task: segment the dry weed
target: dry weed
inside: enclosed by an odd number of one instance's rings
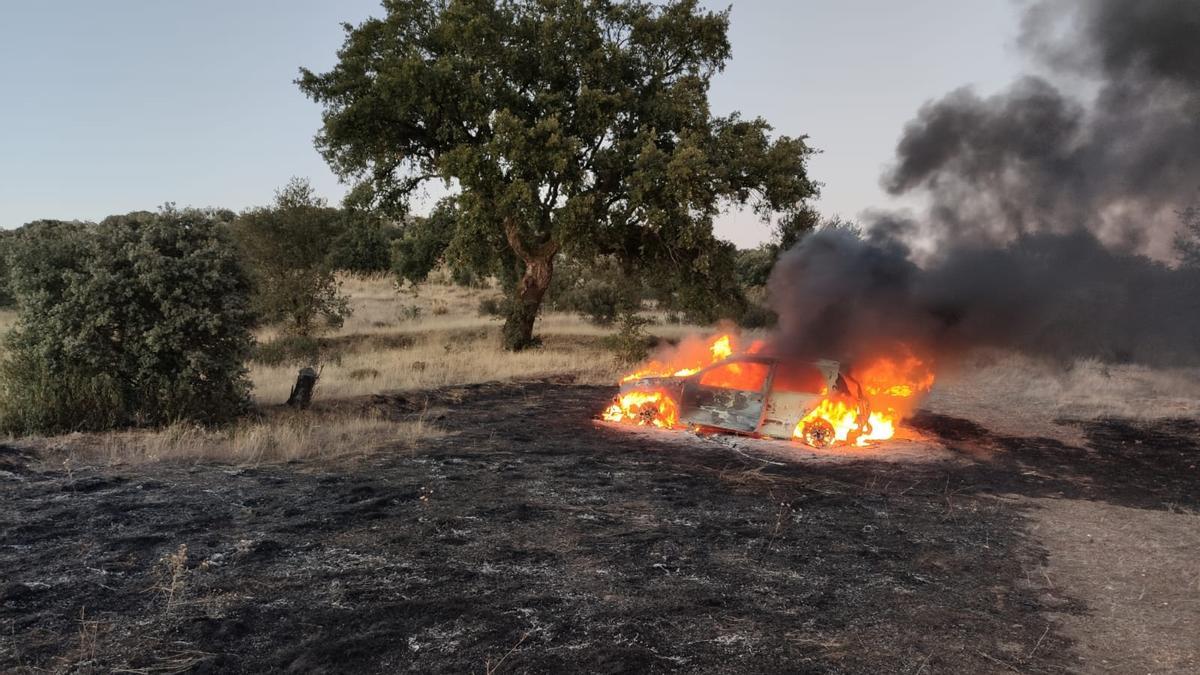
[[[188,553],[187,544],[181,544],[175,552],[163,556],[155,569],[157,580],[152,590],[160,594],[164,599],[165,612],[171,612],[183,598],[186,592],[188,571],[187,567]]]
[[[1081,360],[1066,367],[1049,365],[1041,361],[1017,354],[992,351],[982,351],[950,370],[941,372],[933,390],[922,406],[935,412],[972,420],[996,432],[1022,436],[1043,435],[1077,443],[1079,430],[1058,424],[1058,420],[1116,417],[1147,419],[1200,416],[1200,369],[1159,369],[1137,365],[1114,365],[1092,360]]]
[[[185,424],[174,425],[160,430],[141,430],[22,439],[18,444],[42,450],[48,456],[66,455],[66,462],[79,461],[87,463],[136,464],[165,461],[170,462],[214,461],[245,465],[305,459],[323,459],[370,454],[388,448],[412,448],[421,440],[437,437],[443,433],[421,420],[400,422],[365,415],[278,410],[260,420],[247,420],[225,429],[211,429]]]

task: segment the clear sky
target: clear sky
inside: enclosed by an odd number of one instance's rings
[[[242,208],[269,202],[275,189],[293,175],[308,176],[321,194],[336,202],[345,191],[312,146],[321,111],[292,84],[301,65],[320,71],[332,66],[343,37],[340,22],[355,23],[380,11],[376,0],[0,0],[0,227],[14,227],[38,218],[91,219],[164,204]],[[807,134],[822,153],[812,161],[811,174],[825,185],[818,207],[823,213],[853,217],[865,209],[893,205],[877,186],[902,128],[922,103],[968,83],[987,93],[1010,82],[1024,65],[1014,46],[1018,4],[997,0],[733,0],[732,29],[733,60],[714,83],[711,99],[716,114],[739,110],[746,116],[764,116],[783,134]],[[748,215],[732,213],[718,221],[718,234],[744,247],[766,238],[767,228]]]

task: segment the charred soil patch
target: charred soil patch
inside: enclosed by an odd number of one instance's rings
[[[1047,554],[1027,528],[1028,497],[1073,496],[1159,510],[1193,503],[1197,490],[1197,429],[1185,423],[1090,422],[1091,450],[1035,439],[998,437],[965,421],[925,414],[917,423],[964,461],[921,463],[773,463],[685,434],[650,438],[593,422],[612,389],[546,382],[461,387],[424,394],[376,397],[369,403],[400,419],[433,414],[448,433],[417,450],[372,456],[347,467],[307,462],[251,469],[226,466],[65,467],[0,450],[0,669],[139,669],[476,672],[650,671],[791,672],[1062,671],[1078,666],[1073,643],[1046,614],[1085,615],[1087,604],[1040,578]]]

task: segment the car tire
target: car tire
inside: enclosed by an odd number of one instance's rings
[[[802,434],[802,437],[805,443],[813,448],[820,449],[828,448],[835,441],[835,431],[832,425],[826,419],[818,418],[805,423]]]

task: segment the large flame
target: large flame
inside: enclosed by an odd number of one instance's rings
[[[678,406],[670,395],[663,391],[656,390],[651,392],[631,392],[623,395],[606,410],[602,416],[606,421],[623,422],[665,428],[675,428],[678,423]]]
[[[861,365],[851,369],[851,375],[861,388],[866,405],[860,408],[854,398],[838,394],[826,398],[797,425],[793,438],[803,439],[805,426],[819,417],[832,425],[836,442],[852,442],[859,446],[893,438],[900,421],[911,413],[921,397],[931,389],[935,376],[928,359],[918,358],[911,347],[900,345],[894,349],[892,354],[864,360]],[[858,422],[865,411],[867,419],[863,425]]]
[[[929,360],[919,357],[912,348],[900,344],[885,355],[861,360],[850,372],[852,381],[848,383],[853,395],[823,392],[826,396],[797,425],[792,438],[804,440],[806,426],[820,420],[832,427],[832,442],[863,445],[892,438],[902,419],[911,413],[920,399],[933,386],[934,376]],[[686,377],[735,354],[757,354],[766,347],[762,340],[741,347],[737,333],[723,332],[706,338],[688,338],[671,351],[649,361],[621,379],[622,383],[649,378]],[[679,404],[674,398],[676,390],[665,386],[622,394],[602,415],[605,420],[671,429],[680,427]],[[761,389],[767,367],[753,363],[741,363],[710,371],[705,376],[704,385],[751,390]]]
[[[670,377],[687,377],[712,364],[732,356],[737,346],[737,336],[732,333],[720,333],[706,339],[688,338],[672,351],[642,365],[634,372],[622,378],[621,383],[647,378]],[[650,391],[636,391],[623,394],[601,415],[606,421],[623,422],[669,429],[678,427],[678,405],[670,392],[664,389],[657,389]]]
[[[622,378],[621,382],[625,382],[652,377],[688,377],[711,364],[729,357],[734,354],[737,343],[735,334],[721,333],[706,339],[688,338],[668,354],[658,359],[651,360],[641,366],[634,372]]]

